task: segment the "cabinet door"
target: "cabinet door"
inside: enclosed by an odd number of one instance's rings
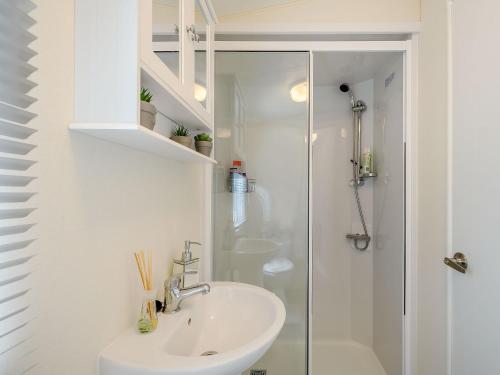
[[[179,79],[181,76],[181,48],[182,44],[180,38],[180,29],[182,25],[181,18],[181,0],[153,0],[152,5],[152,50],[172,73]]]
[[[198,0],[195,3],[195,26],[197,35],[194,46],[194,65],[195,79],[194,94],[195,100],[201,104],[205,110],[207,110],[209,101],[208,95],[209,75],[209,59],[210,57],[208,47],[210,43],[210,22],[206,11],[201,2]]]
[[[141,64],[160,75],[165,82],[173,89],[177,91],[181,91],[183,76],[183,48],[184,48],[182,28],[183,28],[182,12],[183,0],[140,0],[141,20]]]
[[[163,85],[168,87],[169,92],[178,97],[194,115],[209,128],[213,128],[213,102],[211,98],[213,74],[213,54],[212,50],[213,30],[211,14],[204,0],[141,0],[141,67]],[[164,113],[168,118],[171,113]]]
[[[186,86],[192,97],[195,101],[195,105],[197,112],[211,123],[212,83],[213,72],[212,55],[213,28],[210,14],[204,0],[187,0],[184,8],[187,12],[185,16],[187,28],[191,30],[188,34],[188,39],[185,52]]]

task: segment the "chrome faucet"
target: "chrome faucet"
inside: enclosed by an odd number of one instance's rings
[[[185,299],[198,294],[208,294],[210,291],[210,285],[205,283],[201,284],[197,284],[186,288],[180,288],[182,277],[188,274],[195,274],[197,271],[192,271],[174,275],[165,281],[165,293],[164,304],[162,310],[165,313],[173,313],[179,311],[182,302]]]

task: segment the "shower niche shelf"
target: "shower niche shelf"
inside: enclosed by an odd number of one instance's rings
[[[157,155],[164,158],[176,160],[189,163],[194,163],[217,164],[215,160],[182,145],[160,134],[150,130],[138,124],[130,123],[72,123],[69,127],[71,131],[75,131],[98,138],[114,143],[120,144],[141,151]]]

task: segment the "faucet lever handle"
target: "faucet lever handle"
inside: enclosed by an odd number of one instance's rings
[[[189,270],[184,272],[183,272],[172,275],[167,279],[165,283],[165,287],[169,287],[171,289],[175,288],[179,288],[180,283],[183,276],[197,274],[197,271],[193,270]]]

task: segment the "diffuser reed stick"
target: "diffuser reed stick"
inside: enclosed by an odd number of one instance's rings
[[[140,276],[144,291],[150,293],[153,291],[153,287],[152,252],[150,251],[146,254],[142,251],[134,253],[134,255]],[[139,322],[139,330],[142,332],[149,332],[155,329],[157,325],[156,304],[154,299],[149,299],[146,303],[146,310],[147,316],[149,320],[151,328],[150,329],[149,324],[145,324],[143,317]]]

